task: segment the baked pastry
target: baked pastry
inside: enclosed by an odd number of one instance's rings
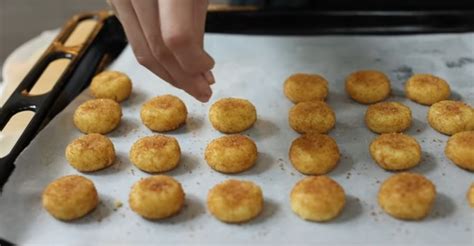
[[[405,87],[405,93],[408,98],[418,103],[425,105],[431,105],[435,103],[443,100],[447,100],[450,96],[451,92],[450,87],[447,82],[443,79],[430,74],[415,74],[409,78],[406,82]]]
[[[255,123],[257,117],[256,110],[253,104],[249,101],[244,99],[236,98],[223,98],[214,103],[210,108],[209,113],[209,119],[213,127],[217,130],[223,133],[238,133],[248,129]]]
[[[335,181],[329,177],[323,175],[321,176],[311,176],[304,178],[297,183],[293,188],[290,195],[290,201],[292,210],[300,217],[306,220],[322,222],[332,220],[340,214],[345,205],[345,193],[343,188]]]
[[[295,105],[290,109],[289,114],[289,123],[292,128],[297,132],[301,134],[308,133],[326,133],[334,127],[336,121],[336,117],[333,111],[325,102],[321,101],[309,101],[307,102],[301,102]]]
[[[289,152],[289,158],[294,167],[301,173],[309,175],[319,175],[328,173],[336,167],[340,157],[339,149],[334,139],[327,135],[314,133],[310,134],[306,134],[297,138],[292,143]]]
[[[184,205],[185,195],[180,183],[171,177],[163,175],[155,175],[137,181],[132,187],[129,197],[129,204],[131,209],[136,213],[147,219],[151,219],[153,220],[166,218],[178,214]]]
[[[244,171],[252,167],[256,162],[258,153],[256,144],[253,140],[245,136],[235,134],[237,135],[231,135],[225,136],[215,139],[208,144],[205,151],[205,159],[210,167],[220,172],[227,173],[236,173]]]
[[[360,70],[362,71],[357,71],[349,75],[346,79],[345,89],[349,96],[354,100],[360,103],[366,104],[370,104],[374,103],[379,102],[385,99],[389,96],[391,89],[390,81],[388,77],[383,73],[379,71],[371,70]]]
[[[121,107],[118,103],[113,100],[109,99],[93,99],[87,101],[82,104],[76,109],[74,113],[73,120],[75,125],[81,132],[86,133],[94,133],[105,134],[110,132],[116,128],[119,124],[121,119],[122,113]]]
[[[126,74],[116,71],[105,71],[96,75],[92,80],[90,86],[90,91],[92,95],[96,98],[106,98],[114,100],[118,102],[124,101],[126,99],[130,96],[132,89],[132,84],[130,78]]]
[[[474,109],[470,106],[460,101],[445,100],[435,103],[429,108],[428,115],[428,121],[431,127],[441,133],[448,135],[452,135],[459,132],[464,131],[469,131],[474,130]]]
[[[453,135],[448,139],[445,149],[445,153],[448,158],[454,163],[458,166],[462,168],[470,171],[474,171],[474,131],[463,131],[465,132],[460,132]]]
[[[373,140],[369,147],[370,153],[372,157],[378,165],[386,170],[395,171],[408,169],[417,166],[421,160],[421,147],[415,138],[401,133],[388,133],[386,134],[382,134]]]
[[[100,134],[93,133],[86,135],[82,136],[74,140],[66,147],[65,154],[67,160],[70,164],[72,166],[79,171],[84,172],[90,172],[99,170],[108,167],[112,165],[114,161],[116,156],[114,147],[112,142],[107,137]]]
[[[161,95],[163,96],[158,96],[144,103],[141,108],[140,115],[142,121],[144,125],[153,131],[162,132],[171,131],[176,129],[185,124],[187,117],[188,112],[186,107],[184,103],[177,97],[172,95]]]
[[[411,126],[412,118],[411,112],[410,108],[401,103],[397,102],[381,102],[368,106],[365,116],[365,122],[368,128],[372,131],[376,133],[384,133],[403,132]]]
[[[394,175],[385,180],[382,184],[378,194],[378,203],[385,212],[395,218],[406,220],[420,220],[427,216],[431,210],[436,196],[436,189],[432,182],[420,174],[403,172]]]
[[[181,152],[178,141],[173,137],[161,135],[156,135],[154,136],[150,136],[144,137],[136,141],[132,146],[129,153],[130,161],[141,170],[147,172],[152,173],[165,172],[174,169],[179,163]]]
[[[97,192],[93,182],[86,178],[78,175],[68,175],[70,176],[65,176],[51,182],[44,190],[42,196],[42,205],[52,216],[58,219],[67,221],[81,218],[96,208],[99,200]]]
[[[314,74],[296,73],[287,78],[284,84],[284,93],[288,99],[290,99],[293,103],[297,103],[305,101],[321,100],[325,100],[328,94],[328,83],[326,79],[320,75]]]
[[[258,216],[263,208],[264,202],[262,192],[259,186],[249,181],[245,181],[230,179],[216,185],[208,192],[207,205],[210,213],[218,219],[224,222],[231,223],[237,223],[246,222]]]

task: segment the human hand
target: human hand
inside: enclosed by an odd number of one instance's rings
[[[182,89],[200,101],[207,102],[212,94],[210,85],[214,83],[214,78],[211,70],[214,65],[214,60],[203,50],[203,40],[208,1],[204,0],[109,0],[123,26],[133,51],[139,63],[164,80],[176,87]]]

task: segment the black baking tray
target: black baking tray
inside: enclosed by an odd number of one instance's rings
[[[386,35],[470,32],[474,32],[474,1],[461,0],[448,2],[423,0],[419,1],[397,1],[393,0],[381,1],[370,0],[368,5],[361,6],[359,1],[340,0],[338,1],[315,1],[303,8],[296,3],[288,7],[288,4],[278,5],[274,2],[264,1],[259,6],[248,8],[226,8],[209,12],[206,21],[206,32],[219,33],[282,35],[351,35],[355,34],[374,35]],[[93,13],[76,16],[67,24],[58,38],[63,40],[81,20],[92,18],[100,18],[101,26],[80,51],[74,52],[49,48],[23,80],[0,110],[0,130],[4,128],[7,122],[15,113],[26,110],[34,111],[35,115],[10,153],[5,157],[0,159],[0,189],[7,181],[14,168],[14,161],[21,152],[47,123],[76,97],[89,84],[92,77],[122,52],[127,43],[125,35],[119,21],[110,14],[105,18],[103,12]],[[26,92],[31,88],[49,63],[58,58],[65,58],[73,60],[50,92],[39,96],[28,96]],[[0,246],[12,244],[0,238]]]

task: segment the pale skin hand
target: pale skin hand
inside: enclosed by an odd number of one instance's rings
[[[139,63],[164,80],[176,87],[182,89],[200,101],[207,102],[212,94],[210,85],[214,83],[214,78],[211,71],[214,65],[214,60],[203,50],[203,42],[204,30],[208,1],[204,0],[109,0],[123,26],[130,44]]]

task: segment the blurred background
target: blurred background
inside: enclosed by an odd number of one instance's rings
[[[107,8],[108,6],[105,0],[0,0],[0,68],[7,57],[14,49],[30,39],[35,37],[43,31],[57,28],[61,26],[73,15],[79,12],[95,10]]]
[[[98,10],[108,8],[106,0],[0,0],[0,68],[7,57],[14,49],[29,40],[37,36],[43,31],[57,28],[62,26],[71,16],[80,12]],[[224,3],[229,2],[226,0],[211,0],[210,3]],[[234,2],[243,3],[252,1],[239,0]]]

